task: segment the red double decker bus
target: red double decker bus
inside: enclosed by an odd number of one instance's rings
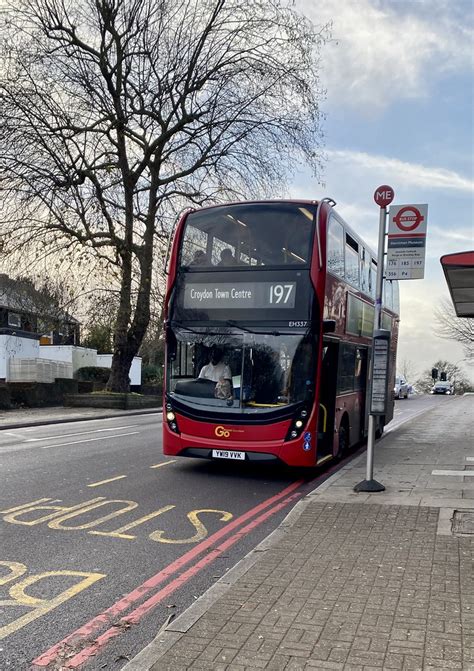
[[[162,446],[166,455],[258,461],[278,461],[291,466],[313,466],[341,454],[351,446],[363,441],[367,434],[368,394],[377,267],[376,255],[334,210],[335,201],[326,198],[320,201],[280,201],[246,202],[217,206],[186,212],[178,224],[172,248],[166,297],[166,372]],[[393,417],[393,386],[398,328],[398,282],[385,281],[382,327],[392,332],[388,396],[391,400],[386,416],[379,418],[378,432]]]

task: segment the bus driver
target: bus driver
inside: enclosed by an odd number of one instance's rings
[[[199,374],[199,379],[206,379],[216,383],[215,394],[216,398],[228,399],[232,397],[232,375],[230,367],[223,361],[223,353],[220,348],[213,346],[210,353],[210,361],[207,365],[203,366]]]

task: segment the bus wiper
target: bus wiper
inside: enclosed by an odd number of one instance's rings
[[[178,321],[173,321],[169,323],[172,328],[179,328],[183,330],[184,331],[192,333],[199,335],[203,335],[203,331],[201,330],[196,330],[189,326]]]
[[[232,327],[237,328],[248,333],[254,334],[255,333],[251,330],[245,327],[238,324],[233,320],[226,320],[226,325]]]
[[[239,324],[233,320],[226,320],[226,325],[236,328],[253,335],[267,335],[280,336],[281,334],[280,332],[275,330],[273,331],[254,331],[247,328]]]

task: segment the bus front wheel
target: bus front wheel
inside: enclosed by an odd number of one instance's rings
[[[337,457],[342,458],[346,453],[349,447],[349,428],[348,423],[346,418],[342,419],[339,429],[338,438],[338,446]]]

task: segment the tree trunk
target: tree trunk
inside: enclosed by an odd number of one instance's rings
[[[133,348],[127,342],[124,348],[116,349],[113,354],[111,373],[105,389],[114,392],[120,392],[125,393],[130,390],[130,383],[129,372],[131,364],[136,353]]]
[[[120,295],[120,300],[115,329],[111,373],[106,386],[106,391],[119,392],[128,392],[130,384],[129,375],[130,366],[134,356],[136,353],[130,345],[128,337],[128,331],[130,319],[131,305],[131,289],[132,257],[130,251],[126,251],[123,255],[122,277]]]
[[[128,392],[130,387],[129,370],[133,359],[137,354],[146,332],[150,318],[150,300],[153,262],[153,240],[156,210],[156,193],[154,189],[150,195],[150,204],[146,230],[139,260],[140,264],[140,285],[133,320],[130,325],[131,271],[132,273],[131,254],[125,255],[122,273],[122,283],[119,309],[114,340],[114,350],[111,374],[106,386],[107,390],[115,392]]]

